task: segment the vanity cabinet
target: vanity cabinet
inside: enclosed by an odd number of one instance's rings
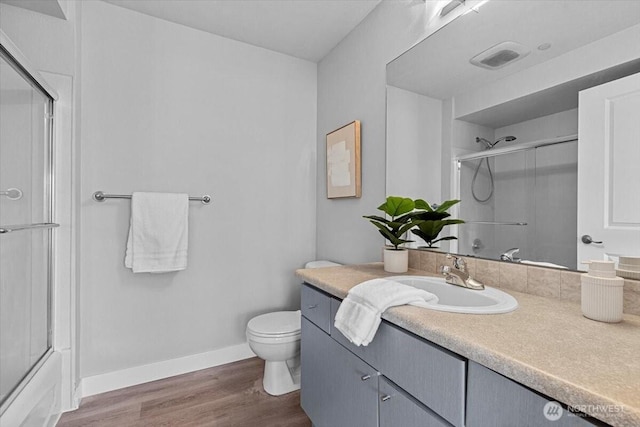
[[[436,426],[452,426],[445,419],[452,421],[455,426],[462,427],[464,423],[464,384],[466,372],[466,361],[462,358],[385,322],[381,324],[374,341],[367,347],[355,347],[334,327],[332,321],[341,301],[305,284],[302,291],[301,362],[301,405],[316,427],[361,427]]]
[[[530,426],[582,427],[598,425],[606,425],[595,420],[571,413],[564,408],[559,408],[558,402],[549,403],[550,399],[515,382],[475,362],[469,361],[468,372],[467,407],[467,427],[484,427],[488,425],[497,427]]]
[[[592,419],[580,417],[567,412],[557,421],[548,420],[543,410],[549,399],[480,365],[385,321],[381,323],[374,340],[366,347],[353,346],[332,324],[341,301],[306,284],[302,288],[301,387],[301,405],[316,427],[477,427],[550,426],[575,427],[603,425]]]

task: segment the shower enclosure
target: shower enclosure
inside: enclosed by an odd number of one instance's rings
[[[52,287],[52,248],[53,230],[57,225],[52,222],[52,123],[53,99],[14,59],[4,48],[0,48],[0,415],[4,412],[13,399],[34,373],[51,350],[52,315],[51,311]]]
[[[577,214],[577,140],[575,136],[508,146],[498,149],[491,149],[459,157],[456,161],[460,204],[458,217],[465,220],[465,224],[458,227],[458,253],[486,258],[497,259],[512,249],[520,250],[508,256],[525,260],[558,264],[576,270]]]

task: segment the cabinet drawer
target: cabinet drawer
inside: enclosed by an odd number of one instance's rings
[[[301,292],[301,314],[319,327],[328,334],[330,333],[330,324],[332,323],[330,317],[330,297],[326,294],[306,284],[303,284]]]
[[[332,325],[331,332],[332,337],[353,353],[357,355],[411,395],[456,427],[464,426],[465,409],[466,360],[460,356],[401,329],[383,320],[371,344],[365,347],[354,346]],[[332,320],[340,304],[340,300],[332,299]]]
[[[380,427],[451,427],[448,423],[432,411],[422,405],[409,395],[407,394],[383,377],[380,377],[379,384],[379,391],[380,395],[379,410]]]
[[[545,406],[552,400],[481,365],[470,361],[468,373],[467,408],[467,427],[476,427],[493,426],[497,427],[526,426],[542,426],[575,427],[602,425],[598,422],[589,418],[585,418],[569,413],[563,408],[561,417],[556,420],[554,416],[561,412],[552,406],[552,412],[545,416]]]
[[[404,331],[384,321],[378,332],[380,341],[376,349],[376,366],[384,375],[450,423],[457,427],[463,427],[465,418],[465,401],[466,359],[412,334]]]

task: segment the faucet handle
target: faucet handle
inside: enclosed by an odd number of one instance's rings
[[[520,251],[519,248],[511,248],[500,255],[500,259],[503,261],[515,262],[519,262],[519,258],[514,257],[514,255]]]
[[[464,259],[455,255],[448,253],[446,256],[447,259],[453,259],[453,267],[461,271],[466,271],[466,263]]]

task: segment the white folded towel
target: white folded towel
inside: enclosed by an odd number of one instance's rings
[[[437,296],[426,291],[386,279],[373,279],[359,284],[352,288],[340,306],[336,315],[334,325],[338,330],[356,346],[367,346],[374,337],[380,324],[382,313],[389,307],[408,304],[421,306],[427,301],[437,300]]]
[[[150,272],[157,273],[184,270],[187,265],[188,227],[188,194],[133,192],[131,203],[131,215],[125,260],[125,266],[132,269],[134,273]]]

